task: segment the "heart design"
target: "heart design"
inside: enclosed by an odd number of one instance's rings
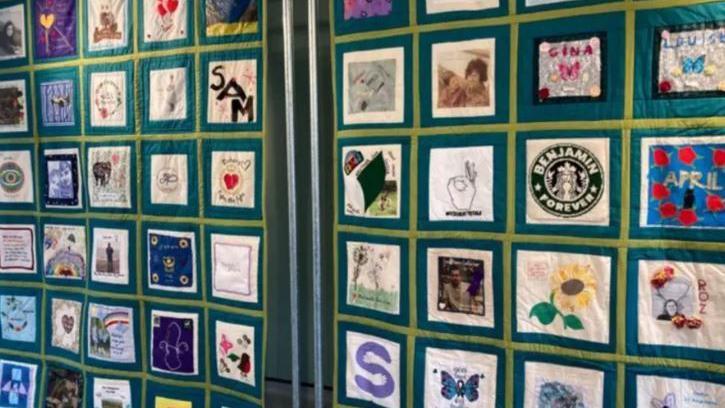
[[[55,16],[52,14],[41,14],[40,17],[39,21],[42,26],[46,29],[48,29],[54,24],[55,20]]]
[[[233,189],[237,186],[240,180],[240,178],[238,174],[228,173],[226,174],[225,174],[223,178],[225,185],[228,190],[232,190]]]
[[[164,5],[160,3],[158,3],[156,9],[157,7],[157,11],[161,17],[165,16],[168,12]]]
[[[158,0],[156,5],[157,11],[162,18],[168,13],[174,13],[177,9],[179,4],[179,0]]]
[[[175,12],[178,7],[179,3],[179,1],[177,0],[166,0],[166,6],[167,10],[171,13]]]
[[[73,329],[75,324],[75,320],[73,316],[65,315],[63,315],[62,320],[62,324],[63,328],[68,335]]]
[[[245,169],[245,171],[250,167],[251,163],[251,160],[243,160],[241,165],[244,171]]]

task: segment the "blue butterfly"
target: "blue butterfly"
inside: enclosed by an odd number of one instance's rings
[[[479,386],[479,374],[475,374],[469,377],[467,381],[457,380],[446,371],[441,371],[441,384],[442,382],[441,395],[447,400],[451,400],[455,398],[460,398],[465,397],[470,402],[476,401],[479,396],[478,388]]]
[[[682,69],[685,74],[691,73],[698,74],[704,72],[705,60],[705,56],[704,54],[696,58],[682,57]]]

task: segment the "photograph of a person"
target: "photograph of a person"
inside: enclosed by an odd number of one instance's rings
[[[484,271],[484,264],[482,260],[451,257],[438,257],[438,310],[442,311],[485,316],[483,287]]]
[[[432,44],[432,95],[433,117],[456,117],[489,116],[495,114],[494,79],[495,68],[494,39],[479,39],[467,41]]]

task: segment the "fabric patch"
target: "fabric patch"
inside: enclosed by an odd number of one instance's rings
[[[371,402],[385,408],[395,408],[400,406],[401,398],[401,388],[405,385],[400,383],[400,344],[378,337],[356,332],[348,331],[346,335],[346,380],[345,393],[348,398],[354,398]]]
[[[603,371],[560,365],[535,362],[525,362],[525,379],[524,406],[531,407],[553,407],[564,406],[576,408],[603,408],[604,376]]]
[[[6,340],[35,343],[36,339],[36,319],[37,315],[36,304],[36,296],[31,296],[2,295],[0,298],[0,323],[2,335],[2,339]]]
[[[186,119],[187,105],[186,96],[187,68],[181,67],[176,68],[153,70],[149,71],[149,81],[150,85],[149,100],[149,120],[154,121],[180,120]]]
[[[212,296],[230,300],[254,303],[258,302],[258,285],[259,251],[261,241],[260,237],[253,236],[230,235],[213,233],[209,236],[211,240],[212,286]]]
[[[493,252],[480,250],[445,248],[427,248],[427,301],[428,307],[427,316],[428,320],[461,325],[485,327],[494,327],[493,277],[492,279]]]
[[[129,33],[127,32],[128,12],[128,4],[127,0],[89,0],[87,3],[87,33],[88,49],[92,52],[124,48],[128,45],[128,39]]]
[[[401,248],[397,245],[388,245],[350,241],[346,243],[347,257],[347,304],[354,306],[375,310],[396,315],[400,314],[400,304],[401,290],[400,286],[401,274]]]
[[[431,88],[432,92],[432,117],[437,118],[487,116],[495,115],[495,56],[495,38],[433,44],[431,67],[433,71]]]
[[[153,289],[177,292],[195,293],[197,289],[196,278],[196,257],[195,236],[194,232],[180,232],[148,229],[148,254],[149,288]]]
[[[429,207],[429,217],[430,221],[451,220],[476,221],[493,221],[494,217],[493,208],[493,170],[494,166],[493,147],[489,146],[450,148],[436,148],[430,150]]]
[[[25,4],[18,4],[8,7],[0,8],[0,23],[5,31],[2,42],[0,40],[0,61],[4,61],[23,58],[26,58],[26,45],[25,38],[26,34],[25,19]]]
[[[352,124],[379,123],[402,123],[404,119],[404,47],[399,47],[392,48],[349,52],[343,54],[342,98],[343,102],[343,123],[347,125]]]
[[[684,379],[655,376],[636,375],[637,397],[637,406],[654,407],[670,407],[705,408],[719,406],[725,401],[725,386],[720,384]]]
[[[49,278],[58,278],[76,280],[84,280],[86,273],[86,236],[85,227],[80,225],[60,225],[46,224],[44,228],[43,253],[45,276]]]
[[[687,262],[664,260],[639,260],[638,265],[638,340],[639,344],[650,344],[666,346],[696,347],[702,349],[725,350],[725,338],[720,334],[725,320],[718,311],[725,305],[725,297],[717,288],[725,287],[725,264]]]
[[[527,169],[526,222],[537,224],[598,225],[608,226],[610,221],[609,196],[609,175],[610,163],[609,140],[605,138],[577,138],[575,139],[531,139],[526,141],[526,151]]]
[[[343,2],[344,10],[344,20],[365,19],[376,17],[383,17],[391,14],[394,0],[346,0]]]
[[[256,58],[247,60],[231,60],[211,61],[208,66],[207,113],[207,123],[216,124],[257,123],[258,102],[257,85],[258,75]]]
[[[721,96],[725,90],[725,71],[722,67],[725,63],[725,22],[713,23],[675,27],[658,28],[655,33],[654,84],[654,97],[665,98],[716,96]]]
[[[35,225],[29,224],[0,224],[0,274],[5,273],[17,273],[32,274],[36,273],[36,266]]]
[[[29,127],[28,112],[29,106],[27,98],[27,88],[25,79],[18,79],[16,80],[10,80],[0,81],[0,133],[28,132]]]
[[[95,359],[117,363],[135,363],[134,317],[132,308],[89,303],[88,308],[88,356]]]
[[[253,326],[240,325],[221,321],[216,321],[217,357],[217,370],[220,377],[229,379],[253,386],[255,386],[255,373],[257,369],[255,361],[255,335]]]
[[[258,9],[257,0],[206,0],[205,12],[206,20],[206,34],[208,37],[229,36],[258,32]]]
[[[35,14],[35,44],[36,56],[41,59],[74,56],[77,54],[76,23],[77,25],[76,4],[75,0],[34,0]]]
[[[93,207],[116,208],[131,208],[131,178],[135,179],[135,175],[130,174],[132,155],[130,146],[89,147],[88,152],[87,166],[89,199],[89,205]]]
[[[184,154],[151,155],[151,204],[163,204],[188,205],[188,156]]]
[[[198,375],[198,313],[178,313],[152,310],[151,315],[152,324],[151,341],[151,365],[153,371],[183,375]]]
[[[44,196],[45,206],[49,208],[73,208],[78,209],[82,208],[82,203],[80,199],[82,192],[82,186],[80,176],[80,157],[78,148],[70,148],[66,149],[48,149],[44,150],[44,156],[46,164],[46,173],[44,189]]]
[[[154,408],[193,408],[193,403],[190,401],[179,400],[162,397],[156,396],[154,400]]]
[[[535,45],[537,52],[537,67],[535,75],[535,103],[541,103],[561,101],[592,101],[604,99],[604,73],[602,56],[606,34],[589,34],[587,35],[569,36],[565,38],[544,38],[536,40]]]
[[[33,194],[34,191],[33,168],[30,150],[20,150],[18,151],[0,151],[0,203],[31,203],[34,201]]]
[[[127,84],[127,75],[126,71],[116,71],[112,72],[90,72],[90,95],[91,101],[90,124],[94,127],[121,127],[127,125],[127,105],[128,101]]]
[[[188,34],[187,21],[188,23],[188,4],[187,0],[143,0],[143,39],[144,43],[165,42],[176,40],[186,39]]]
[[[480,408],[496,406],[497,371],[497,356],[483,353],[459,350],[451,350],[428,347],[425,350],[425,380],[424,401],[426,407],[446,407],[450,406],[470,408]]]
[[[211,178],[211,201],[213,206],[253,208],[255,203],[255,153],[251,151],[213,151],[212,155]]]
[[[47,371],[45,408],[60,408],[83,407],[84,385],[83,372],[72,369],[68,369],[50,366]]]
[[[94,377],[93,382],[93,408],[132,408],[132,401],[131,386],[129,380],[123,380],[109,379]]]
[[[523,333],[543,333],[599,343],[609,343],[611,274],[611,257],[572,253],[518,250],[516,254],[516,311],[517,331]]]
[[[71,80],[56,80],[58,81],[43,82],[40,84],[41,114],[42,125],[48,127],[74,126],[76,122],[74,114],[74,82]]]
[[[342,156],[344,160],[342,164],[343,171],[345,215],[366,218],[399,218],[401,211],[401,196],[402,148],[400,144],[393,145],[371,145],[347,146],[342,148]]]
[[[475,11],[499,7],[499,0],[426,0],[426,4],[425,9],[427,14],[434,14],[461,11]]]
[[[6,360],[0,360],[0,406],[18,408],[31,408],[35,406],[36,388],[36,379],[37,365],[29,364]]]
[[[129,283],[129,231],[124,229],[100,228],[93,228],[93,245],[91,273],[91,280],[95,282],[124,285]]]
[[[529,7],[544,5],[553,4],[569,2],[575,0],[525,0],[525,4],[528,8]]]
[[[721,184],[725,177],[725,136],[704,136],[688,138],[642,138],[641,156],[640,227],[697,228],[720,229],[725,228],[725,193]]]
[[[82,317],[81,313],[83,306],[80,302],[69,300],[56,298],[52,298],[51,305],[52,338],[51,343],[53,347],[64,349],[78,355],[80,346],[80,328],[82,325],[81,321]]]

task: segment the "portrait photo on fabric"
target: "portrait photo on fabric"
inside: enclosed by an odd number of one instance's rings
[[[484,262],[480,259],[474,259],[454,257],[440,256],[437,263],[438,273],[438,300],[437,309],[441,311],[460,313],[484,316],[485,312],[483,288],[484,270]]]

